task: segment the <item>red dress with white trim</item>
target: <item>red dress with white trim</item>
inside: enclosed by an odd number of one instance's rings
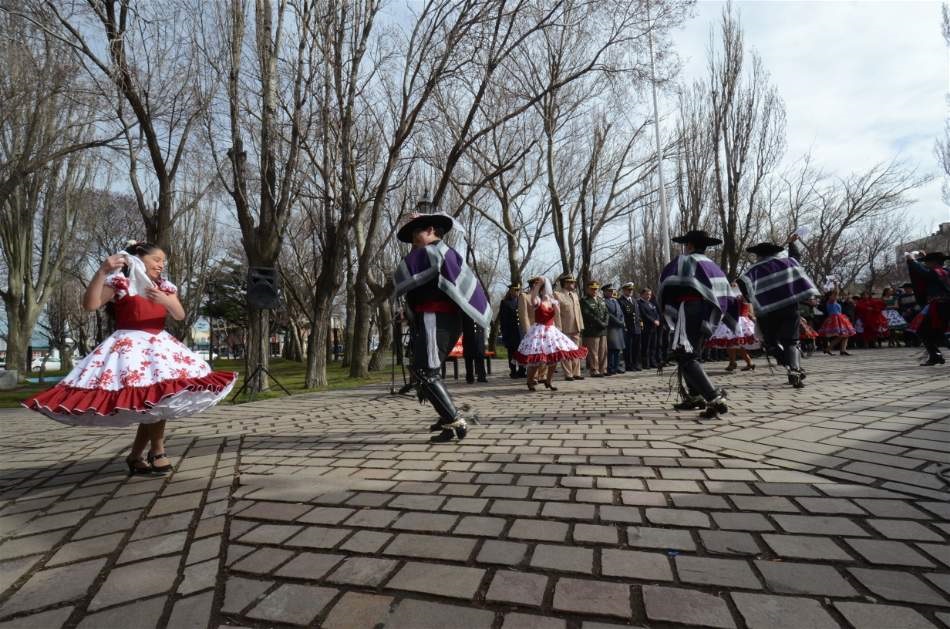
[[[579,347],[553,324],[556,312],[554,306],[542,302],[535,310],[535,323],[530,327],[521,341],[515,354],[515,358],[519,365],[528,366],[546,364],[553,364],[570,359],[584,359],[588,351],[587,347]]]
[[[726,324],[721,322],[706,343],[706,347],[725,349],[732,347],[740,347],[746,349],[756,349],[759,344],[755,332],[755,323],[752,319],[752,306],[740,297],[740,313],[739,322],[735,331],[730,330]]]
[[[23,402],[25,406],[60,422],[71,425],[116,427],[179,418],[196,414],[214,405],[229,393],[238,376],[233,372],[212,371],[206,362],[163,329],[166,316],[166,309],[142,296],[126,294],[127,279],[119,273],[106,279],[106,284],[115,290],[116,331],[76,365],[70,373],[57,385]],[[164,280],[158,286],[164,293],[175,293],[176,287]]]

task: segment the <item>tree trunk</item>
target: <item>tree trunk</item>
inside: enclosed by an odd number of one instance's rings
[[[354,336],[353,332],[355,323],[356,293],[353,283],[353,278],[352,271],[348,269],[347,274],[346,301],[346,315],[343,333],[344,331],[343,354],[341,364],[342,368],[347,368],[351,365],[352,361],[354,342]]]
[[[326,370],[328,361],[328,354],[329,330],[332,319],[331,306],[335,290],[326,286],[319,286],[314,303],[314,311],[311,317],[313,325],[308,341],[307,362],[307,369],[305,383],[306,388],[314,388],[328,385]]]
[[[248,381],[248,390],[259,392],[269,390],[269,383],[266,373],[262,370],[269,367],[270,324],[268,311],[255,308],[248,306],[249,316],[248,339],[246,351],[248,370],[247,377],[251,376],[251,371],[255,370],[258,366],[262,367],[254,378]]]
[[[368,367],[370,371],[379,371],[382,367],[384,352],[390,349],[393,341],[392,310],[390,301],[386,299],[379,304],[377,315],[377,325],[379,332],[379,342],[377,347],[370,358]]]
[[[31,337],[42,308],[28,303],[24,303],[24,298],[16,295],[11,295],[9,301],[5,300],[7,323],[7,342],[6,363],[10,369],[17,369],[19,373],[18,378],[25,378],[30,372],[28,349]]]
[[[368,374],[369,350],[369,339],[371,312],[371,294],[365,284],[361,284],[356,287],[354,305],[354,320],[352,332],[352,351],[350,355],[349,374],[350,378],[366,378]]]

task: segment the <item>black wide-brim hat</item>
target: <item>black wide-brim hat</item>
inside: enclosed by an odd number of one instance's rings
[[[784,250],[784,247],[770,242],[762,242],[746,249],[747,252],[764,257],[774,255]]]
[[[929,252],[920,259],[921,261],[926,262],[936,262],[941,263],[947,260],[948,256],[942,252]]]
[[[701,249],[722,244],[722,240],[715,238],[709,236],[705,230],[692,230],[683,235],[671,239],[674,242],[682,244],[692,243],[696,248]]]
[[[451,216],[443,213],[433,213],[429,214],[412,214],[407,221],[397,232],[397,237],[401,242],[408,243],[412,243],[412,236],[414,231],[431,227],[440,228],[445,233],[451,230],[454,225],[454,221]]]

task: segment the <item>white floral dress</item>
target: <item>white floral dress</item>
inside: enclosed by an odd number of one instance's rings
[[[140,295],[128,295],[128,279],[120,273],[106,278],[106,285],[115,290],[116,331],[77,364],[69,374],[57,385],[25,401],[24,405],[62,423],[86,426],[125,426],[137,423],[149,423],[194,415],[217,403],[229,393],[236,380],[237,373],[212,371],[205,361],[164,330],[165,308]],[[158,285],[159,290],[172,295],[177,290],[170,282],[163,280]]]

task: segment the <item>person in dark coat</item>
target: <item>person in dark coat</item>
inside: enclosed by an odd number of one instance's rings
[[[519,319],[519,295],[522,288],[520,283],[513,283],[508,286],[508,291],[502,299],[499,306],[499,326],[504,345],[507,350],[511,379],[527,377],[525,368],[518,365],[514,357],[522,338],[521,323]]]
[[[583,321],[583,345],[588,348],[587,363],[588,372],[593,377],[604,377],[607,372],[607,331],[609,318],[606,303],[597,293],[601,285],[595,281],[590,281],[587,286],[585,296],[580,299],[580,304]]]
[[[639,312],[643,327],[641,342],[641,365],[645,368],[657,368],[657,340],[661,326],[661,322],[658,309],[651,299],[652,295],[652,290],[648,288],[643,288],[637,301]]]
[[[622,294],[618,301],[623,312],[625,324],[625,334],[624,365],[625,371],[641,371],[640,360],[640,341],[642,334],[642,325],[637,300],[634,296],[634,290],[635,286],[631,281],[622,286]]]
[[[623,312],[616,298],[616,292],[611,285],[603,286],[603,293],[608,312],[607,346],[608,354],[607,376],[624,373],[620,366],[620,359],[625,347],[625,322]]]
[[[485,360],[485,332],[483,328],[475,323],[470,317],[463,315],[462,320],[462,334],[463,354],[466,382],[470,384],[476,382],[487,382]]]

